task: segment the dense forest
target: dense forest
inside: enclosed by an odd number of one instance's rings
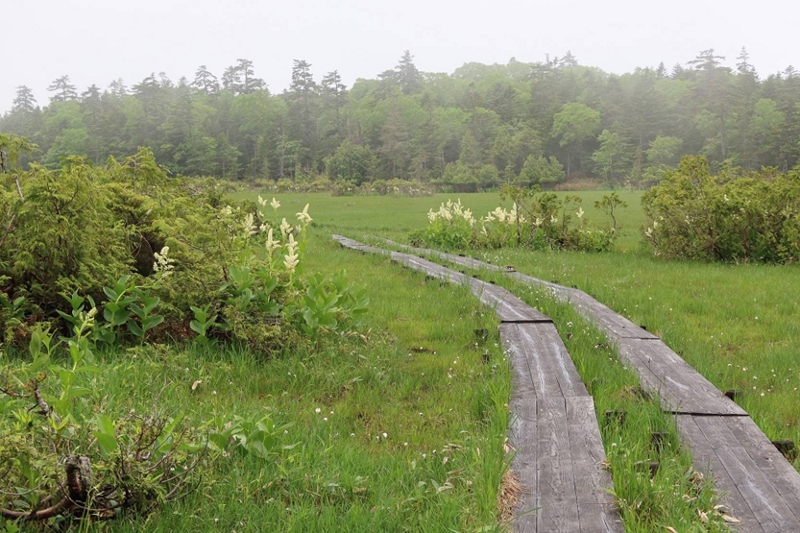
[[[66,74],[51,83],[48,105],[40,106],[29,87],[19,86],[11,110],[0,118],[0,130],[25,136],[40,146],[39,160],[47,167],[57,167],[66,155],[84,155],[96,163],[133,154],[139,146],[151,147],[159,163],[174,173],[239,179],[308,180],[325,173],[331,178],[356,182],[394,178],[447,182],[552,182],[593,178],[609,183],[639,183],[657,180],[664,168],[676,165],[683,154],[704,154],[715,167],[736,166],[751,170],[771,165],[786,170],[800,163],[800,73],[790,68],[761,80],[743,48],[733,68],[724,65],[724,58],[707,49],[684,65],[639,69],[621,76],[579,64],[571,54],[533,64],[510,59],[507,65],[467,63],[451,74],[420,72],[407,51],[396,66],[372,79],[360,79],[348,90],[336,70],[316,79],[308,62],[295,60],[289,89],[274,95],[256,75],[253,62],[242,58],[218,77],[201,65],[192,79],[182,78],[176,83],[163,73],[149,76],[129,88],[119,79],[103,90],[94,85],[80,93]]]

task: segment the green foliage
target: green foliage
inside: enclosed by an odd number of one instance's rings
[[[517,180],[521,184],[530,186],[542,184],[553,184],[563,181],[565,177],[565,172],[563,166],[555,157],[551,156],[549,159],[542,156],[537,157],[530,155],[525,161]]]
[[[368,146],[360,146],[352,144],[349,140],[345,140],[336,150],[334,153],[325,160],[325,165],[326,171],[331,178],[338,181],[347,181],[359,185],[371,179],[375,166],[375,157]]]
[[[723,261],[795,262],[800,258],[800,173],[794,171],[784,174],[769,169],[748,175],[741,175],[731,169],[718,175],[712,175],[706,158],[685,157],[677,170],[668,173],[660,184],[647,192],[641,199],[650,223],[643,229],[644,238],[657,256]]]
[[[411,232],[410,237],[411,243],[452,249],[460,249],[480,247],[498,248],[512,246],[521,246],[537,249],[564,249],[594,251],[609,251],[618,235],[615,210],[626,205],[616,194],[605,196],[595,205],[612,217],[613,225],[610,229],[593,229],[589,227],[582,208],[580,208],[581,198],[569,195],[561,198],[555,194],[512,186],[506,186],[503,194],[514,202],[510,211],[499,206],[479,220],[475,219],[471,210],[463,207],[460,201],[443,203],[437,211],[429,210],[427,227]]]
[[[598,149],[592,154],[592,159],[595,164],[596,170],[609,182],[613,182],[623,169],[627,167],[630,156],[630,147],[619,133],[604,130],[597,138],[600,145]]]
[[[96,386],[101,369],[96,365],[90,342],[97,309],[73,314],[74,335],[56,342],[50,332],[39,327],[34,328],[29,347],[31,362],[24,363],[8,375],[3,367],[5,381],[0,391],[0,441],[0,466],[4,473],[4,489],[0,499],[0,508],[26,513],[38,511],[42,516],[28,516],[28,520],[46,520],[53,524],[63,523],[77,504],[80,511],[73,514],[78,518],[86,516],[112,518],[125,510],[148,514],[159,504],[178,498],[190,491],[205,444],[201,436],[183,424],[181,415],[165,418],[133,414],[115,418],[94,407],[105,402]],[[75,459],[79,455],[87,469],[80,479],[89,486],[78,487],[86,501],[75,502],[58,483],[64,479],[63,464]],[[61,362],[65,353],[69,356],[67,366]]]
[[[456,203],[450,200],[441,204],[438,211],[428,210],[429,225],[422,229],[412,232],[409,238],[414,245],[425,245],[442,247],[448,249],[464,249],[477,239],[476,221],[471,211],[463,207],[459,198]]]
[[[283,451],[292,449],[295,445],[289,445],[283,444],[284,433],[295,424],[291,422],[279,425],[275,424],[268,415],[257,419],[242,417],[234,414],[233,418],[222,423],[218,421],[213,421],[209,424],[218,426],[209,433],[208,440],[211,449],[221,452],[232,451],[241,455],[250,454],[262,460],[273,458]]]
[[[554,115],[553,130],[553,136],[557,138],[561,146],[566,146],[572,144],[579,144],[593,137],[600,126],[600,113],[586,105],[578,102],[573,102],[563,106],[562,110]]]
[[[307,204],[291,223],[279,213],[280,202],[260,199],[257,204],[225,205],[222,201],[222,191],[214,182],[169,178],[147,149],[119,163],[111,159],[105,167],[95,167],[77,158],[69,158],[58,172],[34,166],[30,171],[4,175],[0,196],[0,224],[7,228],[0,251],[0,326],[6,342],[23,342],[37,322],[50,322],[65,330],[77,327],[84,312],[98,312],[97,326],[92,330],[92,342],[111,345],[169,338],[181,340],[196,334],[205,339],[212,337],[238,340],[267,353],[286,343],[300,342],[305,323],[302,302],[311,281],[302,276],[301,260],[307,228],[311,222]],[[339,316],[335,326],[348,329],[353,315]],[[317,333],[333,331],[335,327],[314,328]],[[18,179],[25,194],[15,190]],[[340,278],[330,281],[338,288]]]
[[[64,75],[50,85],[50,103],[39,108],[29,87],[19,86],[10,112],[0,118],[0,129],[33,139],[42,147],[42,163],[55,170],[67,156],[87,156],[96,166],[111,156],[120,159],[135,153],[140,145],[150,146],[158,162],[175,174],[296,183],[313,180],[324,168],[335,183],[401,178],[429,183],[442,179],[447,164],[460,163],[475,171],[490,164],[507,184],[515,180],[529,156],[555,157],[565,165],[568,179],[578,170],[578,179],[599,177],[609,181],[655,182],[683,154],[704,154],[714,166],[726,161],[750,170],[773,165],[785,171],[800,163],[800,111],[800,83],[794,69],[759,77],[744,52],[734,69],[724,65],[724,58],[704,50],[685,68],[641,68],[617,76],[580,64],[570,55],[550,61],[483,65],[470,62],[451,74],[419,72],[406,52],[395,67],[372,79],[359,79],[348,89],[338,70],[315,76],[311,64],[298,58],[291,69],[291,88],[277,95],[266,89],[252,61],[240,58],[217,78],[203,64],[191,83],[174,83],[165,75],[149,76],[127,89],[119,79],[104,91],[93,85],[80,95]],[[681,140],[680,151],[649,157],[645,164],[645,154],[660,138]],[[618,138],[597,139],[605,127]]]

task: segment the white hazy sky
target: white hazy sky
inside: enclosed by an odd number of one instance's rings
[[[620,74],[641,66],[685,64],[701,50],[712,48],[732,67],[743,45],[762,77],[800,63],[797,30],[800,19],[800,3],[796,0],[675,0],[660,2],[641,0],[491,0],[409,0],[387,3],[376,0],[226,0],[0,0],[0,41],[3,55],[0,67],[0,112],[10,109],[17,85],[31,86],[40,106],[50,101],[45,87],[57,77],[67,73],[80,92],[93,83],[104,89],[114,78],[122,78],[130,86],[152,73],[165,72],[175,81],[184,75],[191,80],[197,67],[203,63],[218,76],[239,57],[253,60],[257,76],[264,79],[273,93],[288,87],[293,59],[307,59],[317,80],[328,71],[338,69],[349,87],[358,77],[370,77],[395,66],[404,49],[410,50],[420,71],[451,72],[465,62],[506,63],[512,56],[521,61],[536,61],[571,50],[580,63]]]

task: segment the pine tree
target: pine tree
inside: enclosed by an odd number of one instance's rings
[[[36,107],[36,101],[32,91],[26,86],[23,85],[18,87],[17,86],[16,95],[13,101],[12,111],[33,112]]]
[[[217,77],[207,69],[206,65],[201,65],[197,70],[195,74],[195,78],[191,85],[196,88],[201,92],[205,94],[214,94],[218,92],[220,87]]]
[[[75,100],[78,98],[77,90],[76,86],[70,84],[70,80],[68,74],[56,79],[46,90],[56,93],[49,99],[53,102],[59,102]]]
[[[410,52],[406,50],[400,60],[399,64],[395,67],[396,75],[396,79],[400,86],[403,93],[408,95],[417,93],[420,89],[420,80],[421,76],[419,71],[413,61],[413,57]]]

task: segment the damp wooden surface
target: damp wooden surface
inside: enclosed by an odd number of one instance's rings
[[[660,397],[665,411],[680,414],[747,416],[747,412],[724,394],[660,340],[650,340],[626,338],[618,341],[619,357],[636,370],[639,375],[644,388],[657,393]]]
[[[549,289],[559,300],[568,302],[600,328],[619,349],[621,358],[638,372],[645,388],[660,395],[664,409],[676,414],[681,440],[692,452],[696,469],[711,475],[723,502],[740,522],[730,526],[735,530],[746,532],[800,532],[800,475],[775,447],[744,410],[724,395],[653,334],[635,324],[580,290],[565,287],[516,272],[509,272],[510,276],[525,283]],[[575,522],[571,504],[560,500],[563,491],[553,490],[551,495],[540,489],[543,471],[526,463],[527,472],[535,478],[539,500],[526,502],[532,509],[547,503],[550,509],[548,514],[537,513],[521,519],[521,531],[584,531],[582,521]],[[550,414],[559,407],[529,398],[517,417],[519,427],[512,427],[512,440],[520,441],[526,430],[537,437],[537,446],[556,440],[563,431]],[[549,391],[561,388],[564,377],[550,368],[542,369],[551,376],[537,386],[537,374],[530,368],[539,364],[538,356],[526,357],[528,368],[515,368],[515,384],[537,397],[537,390]],[[460,265],[500,271],[506,268],[434,250],[420,250]],[[608,517],[603,514],[605,503],[600,503],[596,513],[590,515],[604,524]],[[519,343],[519,326],[507,327],[504,335],[513,337]],[[560,460],[540,451],[535,455],[553,463]],[[549,489],[565,487],[557,475]],[[528,411],[534,404],[541,416],[532,418]],[[525,440],[520,451],[534,446],[530,440]],[[517,352],[524,353],[531,348],[517,345]],[[612,513],[609,527],[615,527],[616,514]],[[566,462],[574,469],[579,460]],[[548,471],[550,463],[544,462],[544,471]],[[572,423],[567,412],[566,425]],[[512,407],[518,404],[512,395]],[[581,394],[569,398],[582,399]]]
[[[723,503],[730,508],[730,515],[742,521],[737,527],[740,531],[774,533],[800,531],[800,476],[749,417],[681,415],[677,417],[679,430],[690,441],[696,469],[712,476],[719,491]]]
[[[524,489],[514,513],[514,527],[517,531],[535,533],[621,533],[624,529],[608,490],[613,486],[610,474],[602,468],[605,456],[593,401],[589,395],[552,321],[505,289],[471,277],[411,254],[391,252],[391,260],[437,279],[468,285],[484,304],[494,308],[501,322],[501,341],[512,368],[511,419],[509,442],[516,452],[511,466]],[[334,236],[343,246],[364,251],[373,251],[355,241]]]

